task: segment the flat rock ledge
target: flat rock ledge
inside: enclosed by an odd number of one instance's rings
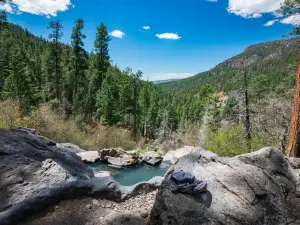
[[[163,177],[155,177],[147,182],[142,182],[132,186],[122,186],[111,177],[103,177],[99,178],[95,178],[88,180],[80,180],[68,183],[60,187],[40,189],[37,193],[29,197],[5,211],[0,213],[0,225],[12,225],[44,210],[50,206],[58,203],[64,200],[73,199],[79,197],[87,197],[102,198],[117,202],[121,202],[141,194],[145,194],[158,189],[162,182]]]
[[[105,149],[101,150],[99,154],[100,156],[100,158],[99,158],[101,162],[106,162],[116,166],[119,167],[129,166],[139,164],[139,157],[137,153],[133,152],[127,152],[123,150],[114,148],[110,148],[112,149]]]
[[[98,151],[85,151],[87,152],[82,152],[76,153],[81,159],[83,162],[88,163],[94,163],[100,159],[100,156]]]
[[[259,151],[231,158],[226,158],[216,157],[204,160],[199,154],[190,154],[178,159],[174,166],[174,170],[183,170],[192,173],[197,178],[208,182],[208,190],[196,197],[187,194],[173,193],[169,190],[171,170],[166,176],[158,192],[151,214],[149,225],[155,225],[165,224],[174,225],[201,224],[210,225],[214,224],[219,225],[229,224],[234,225],[246,224],[247,225],[269,225],[273,224],[280,225],[291,225],[300,224],[300,211],[299,178],[297,172],[300,164],[299,160],[292,159],[290,165],[289,161],[280,150],[273,148],[264,148]]]
[[[56,143],[44,137],[37,135],[35,130],[24,128],[20,128],[11,131],[0,129],[0,225],[14,225],[23,220],[38,213],[63,200],[74,199],[78,197],[87,197],[102,198],[118,202],[155,190],[162,184],[163,177],[156,177],[147,182],[139,183],[133,186],[122,186],[111,177],[108,173],[96,174],[97,178],[91,169],[85,164],[81,160],[74,151],[68,149],[71,147],[57,146]],[[71,148],[77,148],[73,146]]]

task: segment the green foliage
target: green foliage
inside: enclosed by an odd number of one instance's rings
[[[49,101],[48,104],[52,110],[60,108],[59,107],[59,103],[58,99],[53,99]]]
[[[144,136],[146,140],[157,138],[167,145],[173,141],[178,146],[183,144],[173,136],[178,130],[182,133],[193,133],[193,139],[192,143],[196,143],[197,135],[194,131],[190,131],[191,127],[207,126],[209,131],[207,147],[226,155],[235,155],[244,145],[244,131],[238,126],[224,127],[221,122],[227,115],[238,112],[230,122],[238,123],[242,108],[234,109],[240,103],[233,98],[226,104],[216,93],[223,91],[228,95],[242,88],[244,84],[241,74],[245,72],[249,73],[250,102],[259,102],[265,95],[275,92],[287,98],[290,94],[295,84],[294,74],[299,39],[295,39],[266,43],[247,48],[243,53],[220,64],[211,70],[187,79],[158,85],[142,80],[142,71],[134,72],[130,69],[121,70],[115,66],[111,65],[109,53],[109,45],[110,39],[104,23],[97,28],[93,52],[89,53],[84,50],[84,21],[80,19],[76,20],[72,33],[70,44],[63,44],[59,42],[62,35],[62,25],[58,20],[49,24],[51,32],[49,41],[34,36],[27,31],[18,26],[5,21],[4,15],[0,23],[0,100],[9,98],[19,103],[19,108],[22,114],[29,114],[31,109],[36,108],[42,103],[48,103],[53,108],[60,112],[64,111],[66,119],[74,119],[81,130],[85,129],[85,124],[94,120],[119,130],[125,128],[132,131],[133,137]],[[253,149],[260,147],[262,142],[253,134]],[[128,142],[128,146],[133,146],[132,142]],[[107,138],[101,142],[111,141]],[[108,134],[118,136],[114,132]],[[93,142],[101,141],[96,138]]]
[[[19,46],[15,44],[10,50],[10,54],[9,61],[10,59],[9,70],[9,74],[5,81],[3,91],[5,97],[10,98],[16,100],[19,104],[19,108],[21,115],[26,114],[30,108],[30,104],[32,99],[32,91],[29,76],[24,59],[20,50]]]
[[[244,83],[241,74],[247,72],[250,77],[260,74],[265,74],[268,80],[268,85],[271,89],[275,87],[283,81],[287,74],[295,73],[296,68],[287,65],[294,65],[297,60],[300,43],[299,38],[285,40],[269,42],[255,45],[248,47],[244,52],[221,63],[209,71],[200,73],[192,77],[176,81],[159,84],[157,86],[166,93],[175,93],[176,95],[189,94],[197,94],[201,86],[205,84],[210,84],[214,87],[216,91],[220,91],[229,92],[243,88]]]
[[[248,153],[247,144],[244,134],[244,127],[240,125],[232,125],[230,126],[224,127],[216,131],[214,130],[210,130],[206,139],[203,147],[208,150],[216,153],[220,156],[234,156],[242,154]],[[268,140],[260,135],[254,135],[251,140],[252,151],[255,151],[270,144]]]
[[[7,22],[7,15],[6,11],[2,10],[0,12],[0,27],[1,25],[2,24]]]
[[[97,109],[96,97],[97,93],[102,89],[103,83],[106,76],[106,73],[110,66],[109,45],[110,38],[108,34],[106,26],[102,23],[97,29],[96,39],[94,43],[94,52],[90,58],[89,75],[88,73],[89,79],[89,84],[88,91],[89,89],[87,100],[88,98],[88,103],[87,107],[88,113],[92,115]],[[107,86],[107,82],[105,85]]]
[[[286,18],[294,15],[298,15],[300,12],[300,7],[299,9],[300,1],[300,0],[286,0],[282,3],[281,7],[281,10],[278,11]],[[293,25],[292,33],[291,31],[288,35],[300,35],[300,28],[299,24],[295,24],[296,25]]]
[[[51,21],[48,26],[48,29],[51,29],[52,31],[49,35],[49,39],[51,40],[52,38],[51,51],[51,57],[53,57],[55,70],[54,69],[55,76],[54,74],[54,79],[52,79],[54,84],[53,85],[55,88],[55,93],[56,99],[60,100],[61,94],[60,92],[61,88],[60,89],[61,81],[61,49],[59,41],[62,37],[63,35],[62,31],[61,31],[63,27],[59,20],[55,21]]]
[[[73,92],[72,99],[68,100],[73,103],[76,113],[83,113],[84,111],[86,90],[87,88],[87,80],[85,76],[85,71],[87,68],[87,54],[83,47],[85,46],[83,40],[87,37],[81,32],[84,28],[84,21],[81,19],[77,19],[75,22],[75,26],[73,29],[71,37],[71,44],[73,52],[73,56],[71,60],[72,68],[72,79],[71,77],[72,82]]]

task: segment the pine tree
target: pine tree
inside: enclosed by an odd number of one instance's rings
[[[101,115],[101,123],[105,125],[112,125],[116,124],[120,121],[121,117],[120,118],[119,102],[120,98],[119,85],[119,79],[118,81],[120,71],[119,70],[119,69],[115,67],[110,67],[106,74],[107,75],[103,82],[102,89],[98,91],[97,96],[97,105],[99,112]]]
[[[143,128],[142,129],[143,136],[147,137],[148,133],[148,129],[150,121],[149,122],[150,116],[151,97],[150,88],[150,84],[149,82],[145,82],[142,86],[139,98],[139,103],[141,111],[141,124]]]
[[[8,29],[5,28],[5,29],[0,30],[0,69],[0,98],[4,97],[1,95],[5,80],[9,75],[9,53],[10,49],[13,44],[14,41]]]
[[[106,26],[102,23],[97,29],[96,39],[94,43],[94,52],[91,62],[90,60],[89,75],[89,91],[88,98],[89,104],[88,108],[89,110],[89,114],[95,113],[96,109],[96,96],[97,92],[101,90],[103,81],[105,79],[105,75],[110,65],[110,61],[108,45],[109,45],[110,38],[108,34]]]
[[[245,127],[245,132],[246,140],[247,144],[248,152],[250,152],[252,147],[251,146],[251,129],[250,118],[249,103],[248,86],[247,72],[244,72],[244,85],[245,103],[245,119],[244,123]]]
[[[52,52],[54,56],[55,66],[55,79],[54,83],[55,89],[55,95],[57,100],[60,101],[61,97],[60,89],[61,81],[61,65],[60,67],[61,59],[61,50],[59,41],[62,37],[63,36],[62,29],[63,27],[60,21],[56,20],[58,21],[51,21],[48,26],[49,27],[47,28],[52,30],[51,34],[49,34],[49,39],[53,40],[52,41]]]
[[[1,10],[3,11],[0,11],[0,27],[1,29],[2,25],[6,23],[7,21],[7,14],[5,10]]]
[[[86,37],[82,32],[84,28],[84,21],[81,19],[77,19],[75,23],[75,27],[73,29],[71,37],[71,45],[73,49],[73,75],[74,73],[73,82],[73,91],[72,102],[74,106],[75,111],[79,111],[81,107],[84,100],[83,94],[86,92],[85,85],[85,80],[86,58],[87,56],[85,51],[83,47],[84,46],[83,39],[87,38]]]
[[[142,72],[140,71],[139,71],[136,73],[131,74],[132,84],[132,103],[131,108],[132,106],[133,124],[133,135],[136,139],[137,135],[138,115],[139,111],[138,104],[138,100],[140,84],[140,80],[142,76]]]
[[[9,76],[5,80],[4,89],[5,97],[13,99],[17,101],[19,105],[19,109],[21,116],[25,115],[28,111],[30,107],[31,94],[31,89],[30,82],[28,78],[28,74],[26,70],[26,64],[23,56],[18,45],[16,44],[11,48],[10,53]]]
[[[101,89],[102,84],[104,77],[105,72],[106,74],[108,67],[109,69],[110,64],[109,47],[108,49],[110,38],[108,34],[106,26],[102,23],[101,24],[97,29],[96,39],[94,43],[95,59],[95,67],[97,71],[97,88]]]

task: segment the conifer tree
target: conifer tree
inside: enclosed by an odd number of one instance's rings
[[[73,83],[73,91],[72,102],[74,106],[75,111],[78,111],[81,107],[84,100],[83,95],[86,91],[84,85],[85,87],[85,80],[86,58],[86,53],[83,47],[84,47],[83,39],[87,38],[86,37],[82,32],[84,28],[84,21],[81,19],[77,19],[75,23],[75,27],[73,29],[71,37],[71,45],[73,49],[73,72],[74,76],[72,77]]]
[[[108,45],[109,45],[110,38],[108,34],[106,26],[102,23],[101,24],[97,29],[96,39],[94,42],[94,53],[91,62],[90,60],[89,77],[90,81],[89,82],[89,92],[88,96],[89,106],[89,113],[91,114],[96,111],[96,98],[97,92],[101,91],[103,80],[105,79],[105,75],[110,65],[110,61]]]
[[[7,14],[5,10],[1,10],[3,11],[0,11],[0,27],[1,29],[2,25],[6,23],[7,21]]]
[[[48,26],[49,27],[47,28],[52,30],[51,34],[49,34],[49,39],[53,40],[52,41],[52,53],[54,57],[55,67],[55,77],[54,81],[55,91],[55,96],[58,101],[60,101],[61,97],[60,89],[61,81],[61,65],[60,67],[61,59],[61,51],[60,44],[59,42],[63,35],[62,30],[63,27],[60,21],[58,20],[56,21],[51,21]]]
[[[138,72],[134,74],[134,73],[131,74],[132,84],[132,100],[131,104],[133,119],[133,135],[136,139],[137,135],[138,115],[139,111],[138,104],[138,100],[140,85],[140,80],[142,76],[142,72],[140,71],[138,71]]]
[[[139,104],[141,109],[142,114],[141,115],[141,123],[143,136],[147,137],[148,133],[148,129],[150,121],[149,122],[150,116],[151,97],[150,92],[150,84],[149,82],[145,82],[142,86],[140,94]]]
[[[28,74],[26,70],[26,64],[23,56],[18,45],[14,44],[10,50],[9,76],[5,79],[4,90],[5,96],[14,100],[18,102],[20,114],[23,116],[27,113],[30,107],[31,93],[31,89],[30,82],[28,78]]]

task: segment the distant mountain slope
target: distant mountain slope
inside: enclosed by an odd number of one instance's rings
[[[204,83],[211,83],[217,90],[228,91],[235,90],[241,88],[243,84],[242,74],[246,72],[250,75],[266,74],[269,77],[270,85],[276,85],[289,74],[293,73],[295,68],[290,66],[296,64],[298,54],[298,50],[300,46],[300,38],[292,38],[294,39],[289,39],[263,43],[247,47],[244,52],[225,61],[208,71],[200,73],[192,77],[176,81],[158,84],[161,89],[168,93],[173,92],[197,92]]]
[[[166,80],[159,80],[153,81],[154,84],[158,84],[170,82],[177,81],[181,79],[168,79]]]

